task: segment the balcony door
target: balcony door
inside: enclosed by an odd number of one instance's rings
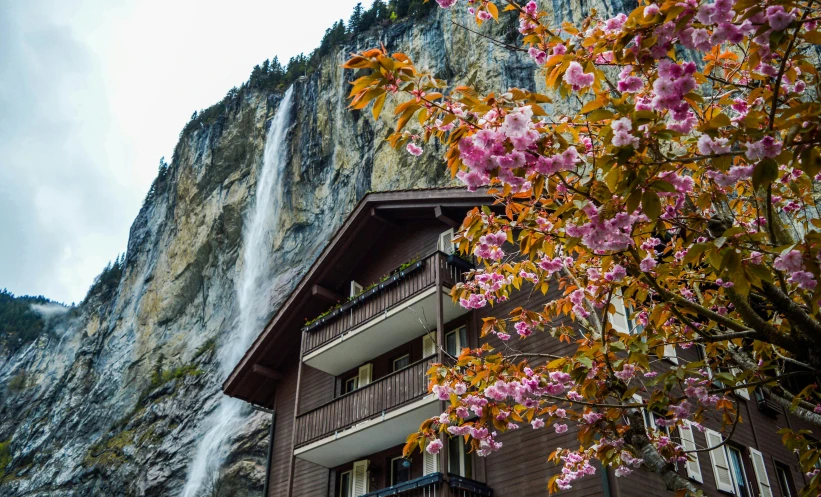
[[[473,479],[472,470],[472,456],[469,452],[469,448],[465,444],[463,437],[457,436],[449,439],[448,458],[449,458],[448,471],[451,474],[461,476],[469,479]]]
[[[445,349],[448,354],[454,357],[458,357],[460,355],[462,348],[468,347],[466,326],[462,326],[458,328],[448,332],[445,335]]]

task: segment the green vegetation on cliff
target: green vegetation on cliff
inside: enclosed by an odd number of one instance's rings
[[[32,308],[33,304],[45,305],[53,302],[42,296],[16,296],[4,288],[0,293],[0,348],[5,348],[13,352],[40,336],[45,330],[45,322],[42,316]]]

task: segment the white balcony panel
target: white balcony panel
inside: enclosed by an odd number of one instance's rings
[[[364,421],[344,430],[297,449],[294,454],[299,458],[326,467],[331,468],[353,460],[357,460],[369,455],[405,442],[407,435],[416,431],[424,420],[439,414],[439,403],[434,395],[430,394],[403,407],[387,412],[380,417]]]
[[[366,323],[343,334],[339,337],[306,355],[303,360],[308,365],[334,376],[339,375],[368,361],[402,344],[426,334],[426,327],[435,335],[436,331],[436,288],[431,288],[426,291],[390,309]],[[469,311],[453,303],[446,289],[442,291],[444,321],[447,322]]]

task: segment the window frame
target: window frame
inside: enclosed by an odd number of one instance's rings
[[[462,436],[450,438],[448,442],[448,474],[454,474],[461,477],[471,479],[473,478],[473,462],[472,460],[468,463],[469,458],[471,458],[472,454],[468,452]],[[458,455],[458,473],[453,473],[451,470],[454,455]],[[454,451],[451,445],[454,442],[458,448],[458,451]],[[467,472],[468,464],[470,467],[470,473],[468,476]]]
[[[410,464],[407,468],[408,479],[402,482],[395,481],[395,468],[394,463],[398,460],[409,460],[404,457],[400,455],[401,456],[394,457],[390,459],[390,487],[412,480],[411,468]]]
[[[359,378],[358,375],[354,375],[345,380],[342,381],[342,395],[350,393],[358,389],[359,388],[358,381]],[[353,388],[348,391],[347,387],[349,383],[353,383]]]
[[[732,470],[730,473],[733,482],[734,494],[735,495],[740,497],[739,487],[737,479],[738,475],[735,467],[736,463],[740,464],[741,475],[744,479],[745,488],[747,492],[747,497],[755,497],[757,492],[754,494],[748,477],[746,473],[746,468],[744,462],[744,453],[747,452],[731,444],[727,444],[725,447],[728,461]],[[739,456],[737,461],[732,455],[733,451]]]
[[[445,333],[444,338],[444,344],[445,350],[450,356],[458,357],[460,353],[463,348],[468,347],[467,343],[462,343],[462,337],[460,331],[464,329],[464,338],[465,342],[469,341],[468,340],[467,331],[467,326],[463,324]],[[455,334],[456,342],[456,350],[452,353],[448,348],[448,337]]]
[[[794,480],[792,476],[792,470],[789,465],[777,460],[773,459],[773,463],[780,490],[782,497],[797,497],[797,491]],[[782,480],[782,475],[786,477],[786,481]],[[786,484],[787,488],[785,493],[784,484]]]
[[[352,469],[340,473],[339,478],[339,486],[337,494],[340,497],[352,497],[353,473]],[[347,475],[348,479],[347,490],[347,494],[343,494],[343,478]]]
[[[410,354],[408,353],[405,354],[400,356],[392,360],[392,372],[396,372],[402,369],[406,368],[411,365]],[[407,364],[401,367],[402,368],[397,368],[396,365],[397,361],[399,361],[404,359],[407,358]]]

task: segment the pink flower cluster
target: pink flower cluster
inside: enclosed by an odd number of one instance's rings
[[[612,142],[613,146],[620,147],[632,146],[633,148],[637,148],[639,144],[639,138],[632,134],[632,121],[627,117],[623,117],[613,121],[611,125],[613,132]]]
[[[790,283],[795,284],[800,288],[810,291],[813,291],[817,285],[817,281],[812,273],[805,270],[802,253],[797,250],[791,250],[790,252],[784,253],[777,257],[774,261],[773,267],[779,271],[783,271],[789,274],[788,279]]]
[[[595,79],[594,73],[585,73],[581,65],[577,61],[572,61],[568,66],[563,78],[566,83],[571,86],[574,91],[578,91],[584,88],[592,86]]]
[[[690,133],[697,121],[684,96],[696,88],[696,82],[693,76],[696,70],[696,65],[692,62],[686,62],[682,64],[678,64],[666,59],[659,62],[657,79],[653,83],[654,96],[651,102],[652,108],[657,111],[670,110],[673,121],[667,128],[683,133]]]
[[[633,243],[630,232],[635,222],[648,219],[642,214],[631,215],[624,212],[620,212],[610,219],[605,219],[603,214],[593,203],[589,203],[582,209],[590,221],[582,225],[568,223],[565,229],[568,236],[582,238],[582,243],[594,251],[618,251],[626,249]]]
[[[479,238],[479,242],[474,249],[474,255],[486,259],[497,261],[502,259],[505,254],[501,247],[507,240],[507,235],[502,231],[494,233],[489,233]]]
[[[564,462],[561,478],[557,479],[556,483],[560,490],[566,490],[571,488],[571,482],[588,475],[594,475],[596,471],[594,467],[590,463],[589,456],[575,452],[566,450],[561,458]]]
[[[756,142],[748,142],[745,144],[746,148],[745,154],[748,159],[753,160],[759,160],[765,158],[776,158],[781,152],[783,143],[776,141],[772,136],[766,136]]]

